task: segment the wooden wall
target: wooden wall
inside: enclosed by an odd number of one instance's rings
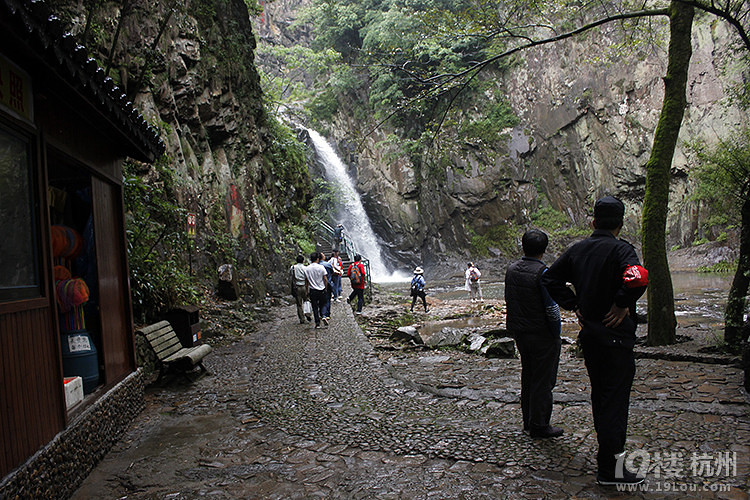
[[[66,414],[62,385],[59,340],[51,314],[48,298],[13,304],[0,305],[0,477],[4,476],[51,440],[65,425]]]

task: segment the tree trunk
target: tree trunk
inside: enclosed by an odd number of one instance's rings
[[[738,353],[744,340],[743,335],[745,300],[750,284],[750,196],[746,196],[741,211],[742,221],[738,264],[729,293],[725,314],[725,341],[730,350]]]
[[[674,295],[666,251],[666,223],[668,208],[670,173],[674,153],[686,105],[686,90],[688,70],[692,53],[691,34],[694,8],[673,0],[670,4],[670,37],[664,101],[650,157],[646,167],[646,188],[643,207],[642,240],[644,263],[649,272],[650,282],[648,293],[648,345],[663,345],[675,342],[676,319],[674,313]]]

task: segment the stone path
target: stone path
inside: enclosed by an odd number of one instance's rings
[[[650,458],[652,471],[645,491],[622,493],[594,484],[595,444],[584,363],[564,348],[552,420],[567,431],[561,439],[533,440],[521,432],[518,402],[520,361],[491,359],[450,351],[411,352],[374,351],[345,304],[335,304],[331,327],[318,330],[298,324],[292,308],[281,308],[281,316],[235,343],[218,349],[205,361],[212,374],[191,385],[149,390],[146,411],[77,492],[74,498],[363,498],[591,498],[665,497],[746,498],[750,485],[750,408],[741,386],[741,370],[731,366],[639,359],[630,420],[629,450]]]

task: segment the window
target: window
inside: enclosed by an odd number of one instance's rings
[[[37,227],[34,207],[33,180],[30,141],[0,127],[0,301],[5,301],[37,297],[41,294],[39,274],[39,262],[37,246]]]

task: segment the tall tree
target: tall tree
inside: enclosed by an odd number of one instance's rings
[[[643,206],[642,233],[642,246],[645,267],[650,271],[651,283],[648,292],[648,345],[662,345],[675,343],[676,321],[674,311],[674,297],[666,250],[666,231],[671,165],[686,105],[687,76],[692,52],[692,25],[695,8],[674,0],[670,6],[670,37],[667,73],[664,79],[665,94],[660,117],[657,127],[649,160],[646,165],[646,188]]]

